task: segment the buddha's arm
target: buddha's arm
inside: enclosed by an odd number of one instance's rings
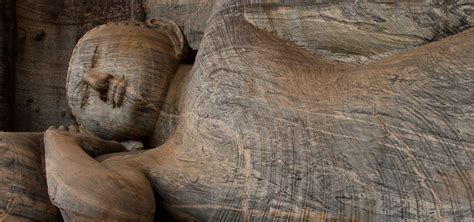
[[[66,136],[68,141],[73,141],[78,144],[84,151],[92,157],[95,157],[101,155],[112,153],[122,152],[127,151],[126,148],[119,143],[114,141],[105,140],[86,132],[78,133],[79,129],[74,126],[65,127],[61,126],[56,131],[54,127],[50,127],[51,131],[57,132],[53,135],[50,135],[50,137],[57,137],[58,140],[64,137],[61,136]]]
[[[103,165],[88,155],[82,148],[78,139],[72,132],[66,133],[62,130],[51,128],[46,131],[44,140],[45,144],[45,153],[46,173],[49,195],[52,202],[61,209],[63,216],[66,220],[109,220],[132,221],[152,221],[155,207],[153,193],[151,188],[145,176],[138,170],[134,170],[125,163],[117,168],[111,169]]]

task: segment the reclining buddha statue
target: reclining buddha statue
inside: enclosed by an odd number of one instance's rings
[[[403,8],[404,4],[395,6],[366,3],[362,10],[373,12],[372,16],[350,14],[353,4],[325,4],[314,6],[279,6],[222,0],[216,2],[193,66],[181,63],[190,50],[185,37],[176,23],[163,19],[151,19],[147,23],[129,22],[111,23],[94,28],[79,40],[71,57],[67,80],[67,99],[79,126],[52,127],[43,134],[6,134],[2,137],[14,141],[23,136],[44,141],[44,169],[40,158],[36,160],[42,189],[33,190],[45,204],[37,207],[35,213],[57,218],[57,208],[65,221],[151,221],[166,218],[181,221],[311,221],[344,220],[352,221],[453,220],[469,220],[473,219],[474,145],[473,73],[474,30],[470,29],[470,18],[460,21],[458,11],[440,11],[434,6],[419,9],[415,17],[392,17],[385,11]],[[431,24],[421,27],[418,22],[423,10],[441,13],[439,18],[452,18],[443,25],[456,31],[440,38]],[[130,149],[131,140],[143,145],[144,149]],[[407,15],[416,9],[404,8]],[[359,16],[352,22],[346,16]]]

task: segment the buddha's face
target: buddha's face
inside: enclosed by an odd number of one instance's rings
[[[170,81],[178,66],[178,60],[173,54],[173,44],[166,35],[150,28],[134,25],[106,25],[95,29],[89,32],[80,40],[75,49],[72,56],[68,73],[67,88],[68,101],[73,113],[81,125],[89,131],[102,138],[118,140],[138,140],[146,138],[152,134]]]

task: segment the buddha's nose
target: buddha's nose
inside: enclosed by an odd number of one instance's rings
[[[107,92],[109,87],[109,80],[114,77],[110,74],[102,72],[97,71],[93,71],[91,70],[84,76],[84,80],[88,85],[99,93],[102,100],[105,100],[107,96]]]

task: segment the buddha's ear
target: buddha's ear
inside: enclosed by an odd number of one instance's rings
[[[147,23],[149,27],[159,31],[168,35],[174,45],[175,53],[177,59],[181,60],[187,56],[189,50],[189,46],[186,38],[184,34],[178,25],[174,22],[170,20],[162,18],[155,18],[147,20]]]

